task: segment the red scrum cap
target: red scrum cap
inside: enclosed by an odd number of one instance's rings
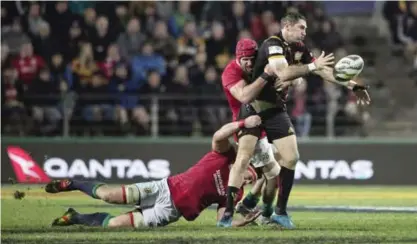
[[[255,56],[257,51],[257,43],[253,40],[248,38],[244,38],[240,40],[239,40],[236,47],[235,55],[238,60],[240,60],[240,58],[245,57]]]

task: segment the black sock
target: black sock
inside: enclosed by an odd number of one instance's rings
[[[234,210],[234,204],[236,197],[237,194],[239,190],[239,188],[231,186],[228,186],[227,193],[227,201],[226,205],[225,214],[229,214],[229,215],[233,216]]]
[[[100,198],[95,195],[97,188],[103,185],[105,185],[104,183],[100,183],[96,182],[86,181],[72,180],[72,182],[69,186],[68,188],[72,190],[77,190],[81,191],[94,198],[98,199]]]
[[[78,224],[90,226],[100,226],[107,227],[108,223],[108,222],[112,217],[110,214],[101,212],[103,213],[83,214],[76,214],[72,220],[75,224]]]
[[[284,167],[282,167],[279,175],[278,184],[279,189],[278,194],[278,198],[276,210],[275,209],[276,214],[281,215],[286,215],[287,205],[290,193],[293,185],[294,179],[295,171]]]

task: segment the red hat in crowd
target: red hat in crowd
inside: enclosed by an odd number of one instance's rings
[[[243,57],[248,57],[255,56],[257,51],[257,43],[253,40],[248,38],[244,38],[238,41],[236,48],[235,55],[238,60]]]

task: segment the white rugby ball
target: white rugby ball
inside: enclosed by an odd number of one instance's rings
[[[339,60],[334,67],[334,69],[333,74],[336,80],[340,82],[346,82],[353,79],[361,73],[364,67],[364,62],[362,58],[358,55],[349,55]]]

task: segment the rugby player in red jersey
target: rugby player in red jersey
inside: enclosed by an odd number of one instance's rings
[[[231,165],[234,161],[236,156],[235,148],[229,143],[228,138],[243,128],[252,128],[260,125],[261,121],[259,116],[255,115],[242,120],[226,124],[214,134],[212,141],[212,150],[201,158],[198,163],[185,172],[163,180],[129,185],[111,186],[101,183],[73,180],[56,180],[46,185],[45,190],[49,193],[55,193],[79,190],[94,198],[110,203],[119,204],[126,204],[141,207],[133,211],[117,216],[113,216],[108,213],[101,212],[89,214],[81,214],[71,208],[60,217],[54,220],[52,226],[64,226],[77,224],[91,226],[116,227],[140,227],[145,226],[152,227],[163,226],[177,221],[180,217],[184,217],[187,221],[194,221],[203,210],[213,204],[218,204],[217,213],[217,218],[220,219],[224,212],[226,203],[226,190]],[[244,226],[257,218],[261,212],[256,211],[242,219],[233,221],[232,226]],[[254,168],[249,168],[244,177],[247,183],[252,182],[258,178]],[[237,202],[244,192],[241,188],[236,198]]]

